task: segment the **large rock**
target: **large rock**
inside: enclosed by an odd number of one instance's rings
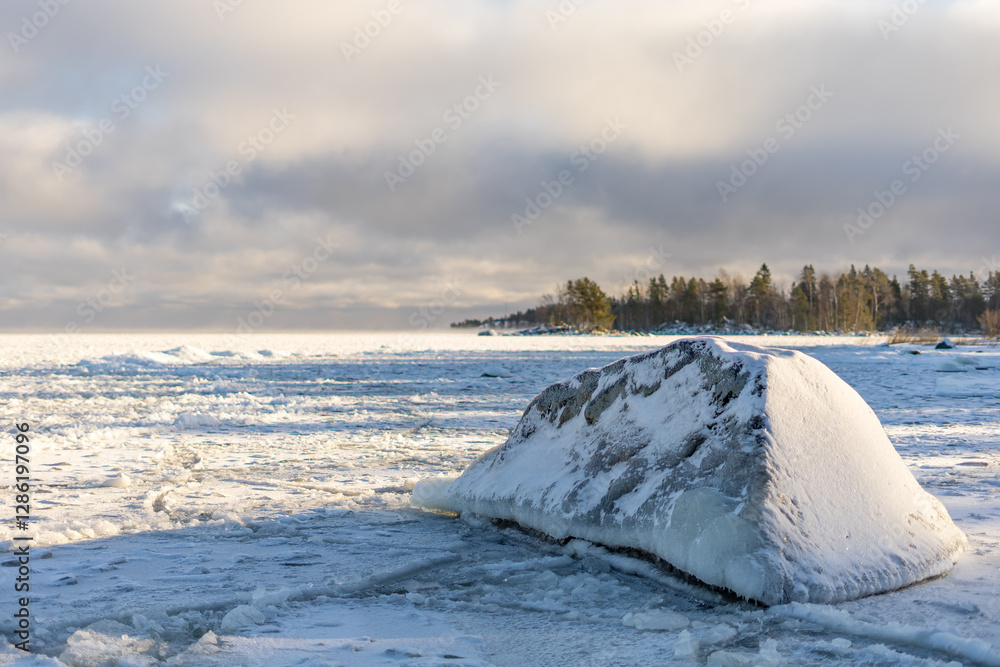
[[[954,342],[949,338],[946,337],[940,341],[935,345],[935,349],[954,349],[956,346]]]
[[[729,343],[715,337],[680,341],[659,350],[625,359],[598,370],[593,368],[548,388],[532,401],[506,443],[483,456],[456,480],[427,480],[414,487],[413,505],[429,509],[472,513],[516,522],[558,538],[576,537],[611,546],[636,548],[648,552],[706,583],[766,604],[840,601],[896,589],[948,571],[968,542],[939,502],[921,489],[887,438],[876,415],[854,390],[817,360],[798,352]]]

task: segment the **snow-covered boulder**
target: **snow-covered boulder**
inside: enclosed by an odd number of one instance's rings
[[[935,345],[935,349],[954,349],[956,346],[954,342],[949,338],[946,337],[940,341]]]
[[[574,537],[610,546],[635,548],[655,555],[701,581],[767,604],[840,601],[896,589],[948,571],[968,542],[937,500],[922,490],[888,440],[876,415],[855,391],[819,361],[801,353],[702,338],[686,340],[597,369],[588,370],[546,389],[532,401],[506,443],[484,455],[456,480],[427,480],[414,486],[412,504],[427,509],[470,513],[514,521],[560,539]]]

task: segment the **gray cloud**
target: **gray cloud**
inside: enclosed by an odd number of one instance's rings
[[[673,254],[663,273],[710,276],[720,267],[749,275],[764,260],[787,282],[806,261],[829,271],[867,262],[901,274],[910,263],[966,274],[1000,249],[996,224],[1000,131],[994,120],[1000,91],[991,84],[1000,52],[1000,9],[983,1],[930,2],[884,37],[890,2],[673,2],[592,0],[552,30],[545,13],[558,3],[410,1],[349,63],[341,50],[385,3],[353,3],[348,7],[312,0],[266,5],[246,3],[220,20],[209,3],[186,0],[162,6],[107,0],[68,3],[29,39],[12,39],[40,5],[19,0],[0,8],[0,214],[0,327],[61,328],[81,302],[102,292],[113,270],[126,266],[138,276],[92,323],[93,327],[233,329],[239,317],[277,288],[286,296],[265,328],[408,326],[409,316],[457,279],[461,292],[438,323],[530,304],[567,278],[588,275],[611,288],[659,247]],[[948,126],[960,137],[852,244],[843,228],[896,179],[907,179],[906,164]],[[771,139],[778,149],[723,201],[718,186]],[[565,169],[573,179],[529,226],[512,223]],[[286,275],[312,254],[318,239],[335,239],[339,247],[293,288]],[[62,180],[52,167],[91,139],[107,118],[115,125]],[[625,128],[581,171],[580,148],[596,140],[615,117]],[[434,148],[392,191],[385,178],[421,146]],[[705,27],[726,8],[736,17],[717,36],[705,37]],[[678,72],[675,56],[700,38],[707,46]],[[169,74],[134,100],[151,66]],[[295,116],[281,132],[267,132],[276,109]],[[818,87],[833,96],[795,121]],[[213,193],[212,177],[224,184],[195,215],[196,193]],[[240,173],[220,177],[232,161]],[[481,76],[498,83],[486,94]]]

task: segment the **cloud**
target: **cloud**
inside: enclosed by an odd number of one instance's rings
[[[434,299],[450,279],[463,284],[452,311],[486,315],[505,302],[523,307],[567,278],[588,275],[611,288],[661,246],[671,253],[663,273],[711,276],[720,266],[749,275],[764,260],[787,282],[806,261],[829,270],[869,263],[900,273],[911,262],[950,273],[975,271],[1000,242],[995,227],[1000,131],[994,120],[1000,92],[990,84],[1000,52],[1000,11],[990,2],[928,2],[901,16],[891,2],[744,0],[705,3],[591,0],[565,16],[557,2],[401,0],[387,20],[389,0],[338,4],[310,0],[242,4],[220,17],[211,3],[184,0],[164,6],[119,1],[68,2],[28,39],[21,34],[40,4],[18,0],[0,8],[0,90],[0,149],[0,281],[0,326],[60,326],[67,310],[101,290],[113,268],[130,267],[140,277],[107,311],[104,326],[234,327],[237,315],[283,284],[288,271],[309,256],[318,238],[337,238],[338,249],[293,290],[266,326],[406,325],[409,313]],[[843,228],[948,126],[960,136],[886,213],[852,243]],[[718,188],[770,141],[777,148],[725,199]],[[511,218],[541,204],[564,171],[573,179],[521,231]],[[73,151],[89,150],[70,171],[59,170]],[[279,133],[272,119],[281,113],[292,117]],[[831,94],[819,105],[813,96],[819,87]],[[623,127],[609,142],[608,122]]]

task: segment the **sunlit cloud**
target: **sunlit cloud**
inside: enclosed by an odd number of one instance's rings
[[[3,326],[59,327],[75,304],[102,288],[114,268],[135,269],[137,278],[115,303],[107,325],[230,328],[237,313],[285,284],[287,321],[275,314],[267,326],[406,326],[406,316],[457,278],[463,287],[449,308],[456,316],[493,314],[509,304],[525,307],[566,279],[588,275],[611,290],[657,247],[670,252],[662,273],[710,276],[720,267],[750,275],[765,260],[786,283],[807,262],[831,271],[868,263],[901,273],[910,262],[951,273],[978,270],[984,250],[996,255],[1000,129],[995,120],[1000,91],[991,85],[1000,57],[1000,11],[990,2],[928,2],[901,18],[891,2],[742,0],[702,3],[592,0],[563,15],[558,2],[401,2],[388,19],[385,2],[241,3],[224,12],[194,0],[142,6],[120,0],[68,3],[29,38],[23,20],[38,11],[37,3],[18,0],[0,8],[0,202]],[[946,126],[960,137],[888,213],[852,240],[844,228]],[[336,238],[337,249],[291,291],[283,276],[325,238]],[[547,195],[553,198],[527,226],[514,221]],[[719,188],[742,169],[746,181],[722,197]],[[565,171],[572,176],[554,197],[546,187]],[[612,141],[601,134],[615,118],[622,128]],[[831,96],[804,114],[819,87]]]

